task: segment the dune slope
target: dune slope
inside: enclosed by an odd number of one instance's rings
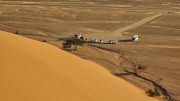
[[[0,101],[156,101],[156,99],[146,96],[143,91],[139,89],[125,81],[112,75],[102,67],[92,62],[82,59],[57,48],[48,44],[29,39],[6,32],[0,31],[0,90]]]

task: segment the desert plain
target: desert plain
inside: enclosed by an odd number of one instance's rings
[[[180,0],[100,0],[61,0],[5,0],[0,2],[0,29],[6,31],[14,33],[14,32],[18,31],[19,35],[41,41],[46,39],[48,43],[54,45],[57,47],[62,48],[62,44],[65,39],[74,35],[75,33],[80,32],[87,38],[96,38],[99,40],[123,40],[118,44],[88,44],[83,47],[79,47],[77,51],[72,51],[70,52],[84,59],[87,59],[97,63],[103,66],[113,74],[130,82],[145,91],[154,86],[160,86],[165,95],[167,95],[176,101],[180,101],[180,38]],[[140,77],[127,73],[125,70],[132,71],[133,63],[146,65],[147,69],[139,72],[138,74]],[[125,41],[135,34],[139,35],[139,42],[131,42]],[[141,77],[147,78],[146,80],[142,78]]]

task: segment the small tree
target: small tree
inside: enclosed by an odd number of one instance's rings
[[[72,46],[74,46],[74,50],[77,51],[78,46],[82,46],[87,42],[85,40],[81,38],[79,39],[75,38],[71,38],[71,39],[66,40],[64,44],[63,42],[63,48],[72,48]]]

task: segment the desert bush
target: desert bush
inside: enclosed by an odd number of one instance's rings
[[[147,70],[147,66],[142,64],[138,64],[137,69],[140,70]]]
[[[140,70],[147,70],[147,66],[143,64],[139,64],[133,61],[131,63],[133,67],[134,74],[136,74],[137,75]]]
[[[153,97],[156,96],[160,96],[161,94],[158,88],[154,88],[154,90],[150,89],[147,91],[146,92],[149,96]]]
[[[47,40],[43,40],[40,42],[47,42]]]
[[[15,31],[17,32],[14,32],[14,34],[19,34],[19,31]]]

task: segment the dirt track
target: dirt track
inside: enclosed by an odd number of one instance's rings
[[[112,32],[112,35],[117,35],[122,34],[122,32],[128,31],[143,25],[152,21],[164,15],[162,12],[159,12],[159,13],[150,17],[148,17],[137,22],[129,25],[121,28],[117,30]]]

